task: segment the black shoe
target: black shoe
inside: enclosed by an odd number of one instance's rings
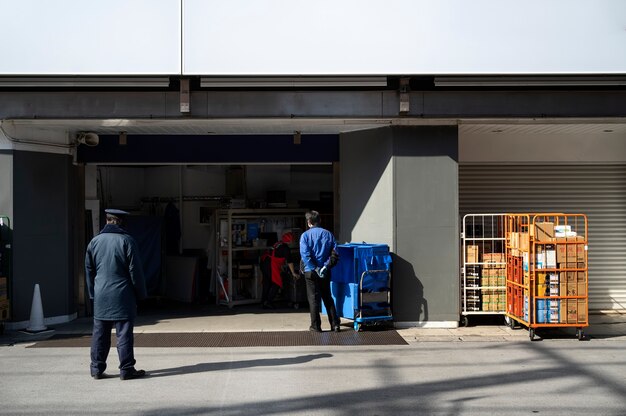
[[[336,332],[340,332],[341,330],[340,326],[339,325],[335,325],[337,326],[334,326],[333,331]]]
[[[275,309],[274,305],[271,303],[267,301],[265,301],[264,303],[263,301],[262,308],[265,309]]]
[[[126,373],[120,374],[120,379],[123,380],[128,380],[133,379],[140,378],[146,375],[146,372],[143,370],[133,370]]]
[[[91,376],[92,378],[97,380],[101,379],[106,378],[106,375],[103,373],[99,373],[97,374],[92,374]]]
[[[318,327],[310,326],[308,331],[315,332],[321,333],[322,331],[322,329]]]

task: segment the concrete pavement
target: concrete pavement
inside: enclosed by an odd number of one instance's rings
[[[334,416],[401,415],[600,415],[623,416],[626,412],[626,341],[601,339],[584,342],[566,338],[532,343],[526,340],[467,342],[415,342],[405,346],[230,348],[137,348],[138,367],[150,372],[145,379],[125,381],[119,380],[115,350],[111,352],[107,379],[93,380],[88,376],[89,348],[27,348],[28,344],[0,347],[0,414],[21,415],[225,415],[330,415]]]
[[[21,415],[225,415],[338,415],[530,415],[535,414],[566,415],[623,416],[626,411],[626,321],[623,316],[592,316],[591,339],[582,343],[567,334],[555,333],[540,342],[529,342],[527,330],[513,330],[501,324],[451,329],[410,328],[397,330],[410,344],[402,346],[250,347],[240,348],[136,348],[137,365],[150,373],[145,379],[120,381],[115,350],[110,351],[108,379],[94,380],[89,377],[89,348],[27,348],[35,341],[53,334],[28,335],[6,334],[0,350],[0,414]],[[307,313],[286,311],[267,314],[226,311],[220,316],[142,316],[137,325],[138,332],[170,332],[237,330],[282,330],[307,327]],[[53,333],[90,333],[90,319],[82,319],[66,325],[58,326]],[[349,331],[349,321],[345,321],[344,328]],[[6,341],[13,335],[14,344]]]

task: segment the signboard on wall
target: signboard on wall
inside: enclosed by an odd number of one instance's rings
[[[208,76],[279,75],[431,75],[524,74],[626,74],[626,54],[620,52],[626,42],[626,2],[618,0],[528,0],[521,2],[494,0],[319,0],[314,2],[302,0],[90,0],[4,0],[1,7],[3,21],[0,27],[0,38],[11,40],[3,45],[0,75],[203,75]]]
[[[3,0],[0,9],[3,18],[0,27],[0,38],[10,40],[3,43],[0,65],[0,75],[146,75],[181,74],[181,0],[55,0],[51,1],[29,0]]]

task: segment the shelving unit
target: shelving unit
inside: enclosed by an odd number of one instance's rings
[[[510,319],[510,324],[513,328],[516,322],[528,327],[530,339],[534,339],[537,328],[576,327],[576,336],[580,341],[584,336],[582,329],[588,326],[588,271],[587,262],[588,240],[587,216],[580,214],[543,213],[531,214],[508,215],[507,220],[507,315]]]
[[[216,211],[215,215],[217,238],[217,252],[215,258],[215,271],[218,283],[216,294],[216,303],[230,307],[243,304],[259,303],[261,301],[262,277],[259,265],[259,258],[268,248],[272,246],[272,242],[264,238],[265,233],[275,233],[277,239],[281,238],[283,232],[290,231],[294,233],[295,241],[299,241],[299,236],[304,230],[304,210],[300,209],[221,209]]]
[[[505,277],[506,273],[505,240],[504,228],[505,214],[468,214],[463,217],[463,227],[461,236],[462,242],[461,293],[461,324],[468,327],[470,315],[504,315],[506,311],[505,293],[506,289]]]

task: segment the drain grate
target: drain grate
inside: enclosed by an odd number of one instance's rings
[[[194,347],[212,348],[217,347],[300,346],[347,346],[370,345],[407,345],[406,341],[394,330],[363,332],[345,331],[338,333],[331,332],[315,333],[307,331],[259,332],[180,333],[147,333],[135,334],[134,341],[135,347],[155,347],[159,348]],[[91,337],[86,335],[75,335],[59,334],[48,339],[37,342],[27,348],[90,347]],[[112,336],[112,346],[115,347],[115,336]]]

